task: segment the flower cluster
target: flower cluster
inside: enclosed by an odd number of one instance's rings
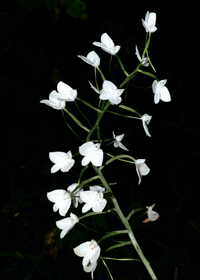
[[[78,149],[78,153],[73,156],[71,151],[66,152],[50,152],[49,157],[53,165],[51,169],[51,173],[55,173],[60,170],[62,172],[68,172],[74,166],[75,162],[74,157],[78,154],[82,156],[81,164],[83,168],[80,176],[78,182],[70,185],[66,190],[62,189],[57,189],[47,193],[48,200],[54,203],[53,208],[54,212],[58,211],[61,216],[66,218],[56,221],[56,226],[61,229],[60,238],[62,238],[78,223],[80,219],[89,216],[89,213],[83,216],[78,218],[75,214],[71,212],[69,217],[65,217],[72,204],[76,208],[83,203],[82,214],[91,210],[95,213],[102,213],[107,205],[106,193],[111,192],[108,185],[102,180],[104,187],[97,185],[93,186],[89,186],[84,183],[80,183],[82,174],[87,166],[92,165],[98,174],[97,178],[100,178],[100,170],[109,163],[107,161],[103,167],[104,157],[104,153],[101,147],[103,141],[100,141],[100,139],[91,141],[90,137],[94,129],[99,129],[98,125],[102,116],[101,115],[91,130],[84,128],[88,133],[86,140]],[[102,86],[99,90],[95,75],[96,88],[89,82],[91,87],[99,96],[101,106],[94,110],[100,114],[104,114],[108,106],[113,105],[119,105],[122,101],[122,95],[125,89],[120,88],[136,74],[135,72],[129,75],[124,69],[117,55],[121,47],[115,44],[108,34],[104,33],[101,37],[100,42],[93,42],[93,44],[108,53],[112,56],[116,56],[120,63],[122,69],[128,77],[118,88],[115,84],[110,81],[105,79],[99,68],[100,62],[100,58],[95,51],[89,52],[87,56],[77,55],[86,63],[94,67],[94,72],[99,71],[102,77]],[[70,86],[60,81],[57,85],[57,91],[53,90],[49,96],[49,100],[41,100],[40,102],[58,110],[66,110],[76,123],[83,128],[82,124],[70,113],[65,109],[66,103],[81,99],[77,97],[77,90],[72,89]],[[93,280],[93,274],[96,269],[101,250],[97,242],[93,240],[85,242],[74,248],[74,253],[78,256],[83,257],[82,265],[85,272],[90,272]],[[161,100],[165,102],[171,101],[170,93],[165,85],[167,80],[161,80],[155,79],[152,84],[152,90],[154,94],[154,101],[156,105]],[[119,155],[123,157],[131,158],[135,166],[137,175],[139,179],[138,184],[142,182],[142,176],[146,176],[150,172],[150,168],[146,164],[144,159],[135,159],[128,155]],[[147,12],[145,16],[145,20],[142,19],[142,24],[148,34],[152,33],[157,30],[156,24],[156,14]],[[121,108],[137,113],[141,117],[133,117],[141,120],[146,135],[151,137],[147,126],[150,122],[152,117],[145,113],[141,115],[129,107],[120,105]],[[143,66],[148,67],[151,63],[147,51],[141,55],[136,45],[135,53],[140,63],[138,68]],[[114,147],[122,149],[129,152],[122,142],[125,134],[116,135],[113,129],[112,134],[113,138],[109,144],[114,143]],[[158,213],[153,211],[154,205],[147,207],[147,218],[144,223],[157,220],[159,216]],[[93,109],[95,107],[85,102],[83,102]],[[140,71],[142,73],[146,75],[147,72]],[[116,155],[112,160],[118,159]],[[106,106],[104,101],[108,101]],[[123,224],[127,224],[128,220]],[[138,71],[137,67],[135,71]]]

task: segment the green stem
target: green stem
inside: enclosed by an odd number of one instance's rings
[[[134,247],[141,259],[146,268],[150,275],[152,279],[153,280],[157,280],[157,278],[152,269],[149,262],[148,262],[139,246],[128,221],[125,217],[118,204],[117,200],[113,194],[111,189],[109,185],[103,175],[101,171],[95,166],[93,166],[94,169],[99,176],[101,181],[105,187],[107,191],[111,194],[111,198],[114,205],[116,211],[128,232],[129,237]]]

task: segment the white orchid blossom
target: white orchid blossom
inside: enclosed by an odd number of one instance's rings
[[[156,19],[156,13],[149,13],[149,11],[148,11],[145,16],[145,20],[142,19],[142,23],[146,31],[147,32],[152,33],[156,31],[157,29],[156,25],[155,27]]]
[[[56,172],[60,169],[63,172],[68,172],[74,164],[76,160],[72,159],[72,155],[71,151],[68,151],[68,153],[60,152],[50,152],[49,155],[50,160],[54,163],[53,167],[51,169],[51,173],[55,173]]]
[[[93,42],[93,45],[100,47],[106,52],[112,54],[110,55],[115,55],[119,50],[122,47],[120,46],[115,46],[112,40],[108,35],[109,34],[105,33],[103,35],[102,33],[101,39],[101,43],[99,42]]]
[[[113,136],[115,140],[114,145],[114,147],[117,147],[115,148],[119,147],[127,151],[129,151],[121,142],[124,136],[124,134],[123,134],[116,136],[113,130],[112,134],[113,132]]]
[[[103,193],[105,192],[105,188],[103,188],[99,186],[94,186],[89,188],[91,189],[88,191],[82,191],[80,194],[81,200],[86,203],[83,207],[82,209],[82,213],[84,213],[88,211],[92,208],[93,212],[102,212],[102,211],[105,207],[107,203],[107,200],[103,198]]]
[[[59,213],[61,216],[65,216],[67,212],[71,205],[71,198],[70,193],[62,189],[58,189],[47,193],[47,197],[51,202],[55,203],[53,207],[53,211],[56,212],[59,208]]]
[[[156,105],[160,100],[161,100],[165,102],[167,102],[171,101],[171,97],[169,92],[166,86],[165,85],[167,81],[166,79],[164,80],[162,80],[158,82],[155,79],[152,85],[152,88],[154,95],[155,93],[154,97],[154,101]]]
[[[73,203],[74,207],[77,208],[78,206],[78,202],[81,203],[83,202],[80,197],[80,192],[84,191],[83,190],[83,188],[81,188],[77,189],[74,193],[73,190],[79,185],[76,183],[74,183],[70,185],[67,189],[67,191],[71,192],[69,193],[73,192],[73,194],[71,196]]]
[[[86,57],[79,55],[77,56],[87,63],[91,65],[96,68],[97,67],[98,67],[100,63],[100,59],[98,55],[97,55],[95,51],[90,51],[92,52],[88,53],[87,57]]]
[[[148,67],[149,65],[148,58],[146,57],[143,58],[143,61],[140,55],[136,44],[136,52],[135,53],[139,61],[142,62],[142,65]]]
[[[89,164],[89,162],[96,166],[101,166],[103,161],[103,152],[101,148],[100,150],[100,143],[94,144],[94,143],[90,141],[85,143],[79,147],[79,153],[84,156],[84,157],[81,162],[82,166],[85,166]]]
[[[103,81],[102,90],[100,90],[100,99],[103,100],[108,100],[112,103],[116,105],[117,105],[121,102],[122,98],[120,97],[123,92],[126,89],[117,89],[117,87],[111,82],[107,80]]]
[[[149,167],[144,163],[145,161],[145,159],[138,159],[135,161],[136,171],[138,175],[139,179],[138,185],[139,184],[141,183],[141,177],[147,175],[150,171]]]
[[[88,241],[81,244],[75,248],[73,249],[75,254],[80,257],[83,257],[82,265],[85,272],[91,272],[92,280],[93,278],[93,273],[96,268],[98,259],[99,258],[101,249],[100,248],[98,244],[95,240],[90,240],[92,241]]]
[[[141,119],[142,121],[142,125],[143,123],[144,130],[147,136],[151,137],[151,136],[148,129],[147,125],[148,125],[152,117],[152,116],[147,115],[149,114],[144,114]]]
[[[148,207],[149,206],[145,207],[148,209],[147,214],[148,218],[143,221],[143,223],[146,223],[150,221],[154,221],[158,219],[159,218],[159,214],[156,212],[152,210],[154,208],[155,204],[155,202],[153,205]]]
[[[71,102],[75,100],[77,96],[77,90],[72,89],[68,84],[67,86],[67,84],[60,81],[57,85],[57,91],[59,92],[54,91],[54,96],[59,100],[64,101]]]
[[[49,100],[42,100],[39,102],[47,105],[53,108],[53,109],[62,110],[66,105],[65,101],[58,100],[56,96],[54,96],[58,93],[55,90],[51,92],[49,96]]]
[[[66,218],[56,221],[56,226],[60,229],[62,230],[60,234],[60,238],[62,239],[74,226],[75,224],[79,222],[79,220],[77,216],[75,214],[71,213],[70,212],[70,217]]]

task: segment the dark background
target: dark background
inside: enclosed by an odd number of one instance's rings
[[[56,88],[58,82],[63,81],[78,91],[78,96],[95,105],[98,101],[96,94],[90,88],[88,81],[94,82],[94,68],[84,62],[76,55],[86,55],[94,49],[101,58],[100,67],[107,79],[111,79],[108,69],[110,55],[91,44],[95,41],[100,41],[100,36],[106,31],[116,44],[121,46],[119,55],[129,73],[134,70],[138,63],[135,53],[135,44],[142,53],[146,33],[141,23],[147,11],[156,12],[158,30],[152,35],[149,53],[152,62],[157,71],[156,75],[160,80],[166,79],[172,102],[155,104],[152,89],[142,90],[129,86],[127,100],[123,99],[122,104],[132,107],[142,114],[146,113],[153,116],[149,126],[151,138],[146,136],[140,121],[108,115],[101,123],[103,137],[112,139],[112,129],[117,135],[125,133],[123,144],[127,147],[134,158],[146,158],[146,162],[151,170],[139,186],[135,167],[129,164],[116,162],[103,170],[108,182],[119,182],[112,188],[126,214],[140,206],[144,209],[133,216],[131,221],[137,239],[159,280],[180,279],[199,279],[200,273],[198,259],[200,230],[199,209],[199,127],[200,122],[199,103],[199,76],[198,9],[192,2],[166,1],[132,1],[126,0],[120,3],[116,1],[85,1],[87,18],[83,20],[67,14],[65,6],[60,3],[51,10],[43,3],[29,10],[24,6],[19,6],[16,1],[1,1],[1,123],[1,154],[0,158],[1,174],[1,222],[1,249],[2,279],[65,279],[90,279],[90,275],[84,272],[81,264],[82,258],[75,256],[72,249],[81,243],[93,239],[99,240],[99,236],[78,224],[62,241],[59,236],[60,232],[54,224],[61,217],[52,211],[53,204],[47,200],[46,193],[57,188],[65,189],[71,184],[77,181],[81,167],[78,163],[67,173],[58,172],[54,174],[49,173],[52,166],[48,156],[49,152],[71,150],[74,155],[81,143],[65,125],[61,112],[38,102],[43,99],[48,99],[49,93]],[[142,263],[134,262],[122,262],[106,261],[114,279],[150,279]],[[116,219],[110,215],[82,220],[85,224],[103,234],[107,231],[123,228]],[[111,239],[101,245],[103,256],[137,258],[137,254],[131,248],[127,247],[104,254],[105,249],[114,243]],[[140,214],[145,213],[145,207],[156,203],[155,209],[161,216],[155,223],[143,224]],[[100,260],[94,275],[96,279],[109,279],[109,275]],[[149,86],[153,83],[150,77],[137,75],[133,83],[138,86]],[[116,79],[120,84],[124,77],[115,58],[113,58],[113,72]],[[84,122],[73,103],[67,103],[66,108]],[[94,122],[96,115],[78,103],[90,119]],[[103,151],[116,155],[122,152],[110,146]],[[85,134],[68,118],[70,125],[84,138]],[[94,176],[90,167],[83,179]],[[149,68],[143,69],[152,72]]]

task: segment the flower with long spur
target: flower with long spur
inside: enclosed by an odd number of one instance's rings
[[[85,272],[91,272],[92,280],[93,278],[93,273],[96,268],[98,259],[99,258],[101,249],[95,240],[91,240],[83,243],[73,249],[75,254],[80,257],[83,257],[82,265]]]
[[[143,223],[146,223],[150,221],[154,221],[158,219],[159,218],[159,214],[156,212],[152,210],[154,208],[155,204],[155,202],[153,205],[148,207],[147,205],[146,208],[148,209],[147,214],[148,218],[143,221]]]
[[[115,148],[119,147],[127,151],[129,151],[121,142],[124,136],[124,134],[122,134],[117,136],[114,134],[114,130],[112,133],[113,133],[113,136],[115,140],[114,145],[114,147],[117,147]]]
[[[115,46],[112,39],[109,37],[107,33],[103,33],[101,37],[101,42],[93,42],[93,45],[100,47],[106,52],[112,54],[110,55],[114,55],[118,52],[121,47],[122,46]]]
[[[54,96],[58,99],[62,101],[72,102],[76,99],[77,95],[77,90],[72,89],[70,86],[65,83],[64,84],[61,80],[57,85],[57,91],[59,92],[54,91]]]
[[[122,100],[121,95],[125,89],[117,89],[117,87],[111,82],[107,80],[106,79],[103,83],[102,88],[100,91],[100,97],[98,97],[102,100],[108,100],[112,103],[116,105],[118,105]]]
[[[156,25],[155,27],[156,19],[156,13],[149,13],[149,11],[148,11],[145,16],[145,20],[142,19],[142,23],[146,31],[147,32],[152,33],[156,31],[157,29]]]
[[[103,195],[106,189],[99,186],[94,186],[89,188],[91,189],[88,191],[83,191],[80,193],[80,197],[82,201],[86,203],[83,207],[82,210],[83,214],[84,213],[88,211],[92,208],[93,212],[102,212],[105,207],[107,203],[107,200],[103,198]]]
[[[72,155],[71,151],[68,151],[68,153],[60,152],[50,152],[49,155],[50,160],[54,163],[53,167],[51,169],[51,173],[55,173],[56,172],[60,169],[63,172],[68,172],[70,168],[74,165],[75,161],[76,160],[72,159]]]
[[[39,102],[47,105],[53,108],[54,109],[60,110],[64,109],[66,105],[65,101],[62,101],[56,98],[58,97],[54,96],[58,93],[55,90],[51,92],[49,96],[49,100],[42,100]]]
[[[71,205],[71,197],[70,193],[65,190],[61,189],[58,189],[47,193],[47,199],[54,203],[53,210],[55,213],[59,208],[59,213],[61,216],[65,216]]]
[[[77,56],[87,63],[91,65],[96,68],[98,67],[100,63],[100,59],[98,55],[97,55],[95,51],[91,51],[86,57],[79,55]]]
[[[151,120],[152,116],[147,115],[149,114],[144,114],[141,118],[144,129],[145,132],[147,136],[151,137],[151,136],[148,129],[147,124],[149,124],[150,120]]]
[[[96,166],[102,166],[103,158],[103,152],[101,148],[100,150],[100,143],[94,144],[93,142],[89,141],[83,144],[79,147],[79,153],[84,156],[84,157],[81,162],[82,166],[85,166],[89,164],[89,162]]]
[[[166,79],[164,80],[162,80],[158,82],[155,79],[152,85],[152,88],[154,95],[155,93],[154,97],[154,101],[156,105],[160,100],[161,100],[165,102],[167,102],[171,101],[171,97],[169,91],[165,85],[167,81]]]
[[[75,224],[79,222],[79,220],[77,216],[75,214],[71,213],[70,212],[70,217],[66,218],[56,221],[56,226],[60,229],[62,230],[60,234],[60,238],[62,239],[74,226]]]
[[[145,159],[138,159],[135,161],[136,171],[138,175],[139,179],[138,185],[139,184],[141,183],[141,177],[147,175],[150,171],[149,167],[145,164]]]
[[[144,57],[142,61],[142,59],[140,55],[136,44],[136,52],[135,53],[139,61],[142,62],[142,65],[148,67],[149,65],[148,58]]]

